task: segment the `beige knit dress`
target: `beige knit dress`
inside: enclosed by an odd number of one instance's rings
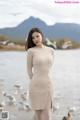
[[[52,69],[51,69],[53,65],[54,57],[54,49],[46,46],[44,48],[34,47],[28,49],[27,52],[27,67],[28,75],[30,80],[29,89],[29,96],[31,104],[32,109],[34,110],[38,110],[47,108],[51,109],[49,108],[51,107],[53,102],[52,103],[53,99],[53,80],[51,74],[50,74]]]

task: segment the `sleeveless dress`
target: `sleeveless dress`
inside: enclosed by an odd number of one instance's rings
[[[30,80],[29,89],[29,97],[31,105],[31,108],[34,110],[38,110],[48,108],[46,109],[50,109],[52,107],[53,101],[52,103],[53,99],[53,80],[51,74],[51,70],[53,69],[51,69],[53,65],[54,57],[54,49],[47,46],[43,47],[45,48],[33,47],[28,49],[27,52],[27,67],[28,75]]]

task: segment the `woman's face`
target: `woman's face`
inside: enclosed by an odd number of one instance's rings
[[[43,44],[42,43],[42,37],[41,33],[37,32],[34,32],[32,35],[32,40],[36,46]]]

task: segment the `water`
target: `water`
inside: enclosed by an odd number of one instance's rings
[[[5,85],[6,89],[11,89],[14,84],[19,84],[25,87],[27,85],[28,81],[27,82],[26,67],[26,53],[24,52],[0,52],[0,79],[3,79],[5,81]]]
[[[74,116],[74,120],[79,120],[80,118],[80,83],[80,50],[55,50],[54,57],[54,63],[52,73],[54,74],[52,74],[54,82],[54,94],[55,96],[54,103],[59,105],[59,107],[61,108],[54,112],[53,117],[54,115],[55,120],[59,120],[63,117],[62,116],[66,114],[70,108],[75,108],[74,112],[72,112],[73,116]],[[29,81],[27,73],[26,65],[27,59],[26,61],[27,53],[25,52],[0,52],[0,80],[3,80],[4,82],[4,87],[6,91],[10,91],[13,87],[14,84],[20,84],[24,89],[28,89]]]

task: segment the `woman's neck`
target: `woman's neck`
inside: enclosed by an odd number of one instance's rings
[[[42,48],[46,47],[42,44],[40,45],[36,45],[37,48]]]

